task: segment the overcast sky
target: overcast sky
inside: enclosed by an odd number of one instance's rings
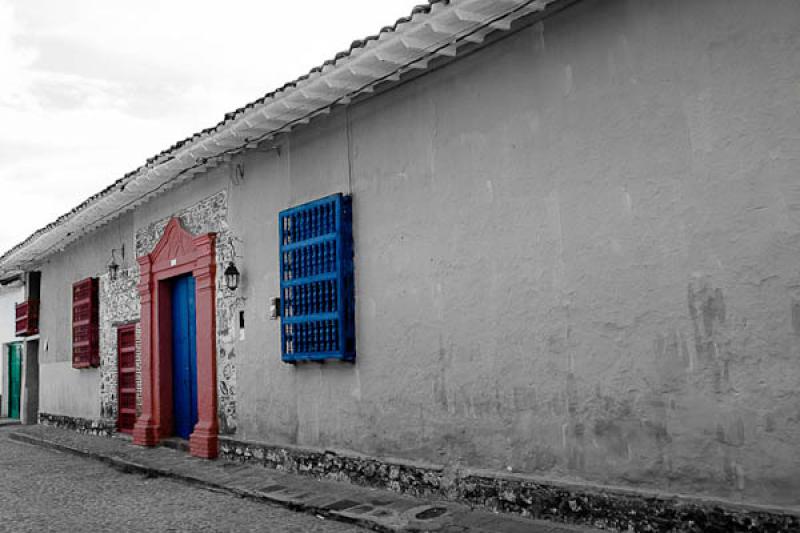
[[[408,13],[421,0],[258,0],[168,0],[0,0],[0,254],[165,148],[199,130],[217,123],[225,114],[299,76],[348,47],[352,41],[374,33]]]

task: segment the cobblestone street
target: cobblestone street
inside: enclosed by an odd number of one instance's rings
[[[60,531],[72,532],[95,531],[202,531],[325,532],[357,532],[365,530],[261,502],[256,502],[191,486],[161,478],[148,479],[140,475],[124,474],[98,462],[55,451],[11,441],[6,437],[13,428],[0,428],[0,531]]]

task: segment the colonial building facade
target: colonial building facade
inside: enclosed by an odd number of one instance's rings
[[[137,444],[150,446],[172,436],[187,438],[193,455],[212,458],[221,453],[292,469],[307,460],[323,475],[415,492],[479,499],[480,487],[506,486],[513,495],[501,508],[529,510],[541,493],[596,495],[676,494],[785,509],[800,507],[800,392],[800,194],[797,141],[800,136],[800,10],[794,1],[598,1],[456,0],[432,3],[277,91],[226,116],[224,122],[172,146],[0,258],[0,273],[37,272],[39,420],[103,434],[130,433]]]
[[[11,276],[0,281],[0,418],[19,419],[21,415],[23,362],[22,351],[23,347],[22,340],[16,333],[16,305],[24,300],[24,292],[21,276]]]

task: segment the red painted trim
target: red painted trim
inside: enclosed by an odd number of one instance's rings
[[[172,372],[170,293],[169,279],[191,272],[196,282],[198,421],[190,438],[190,453],[198,457],[213,458],[218,455],[218,431],[216,377],[216,328],[215,287],[216,273],[215,250],[215,233],[193,236],[183,229],[178,219],[173,217],[168,223],[161,239],[151,253],[137,259],[140,266],[140,283],[142,354],[142,414],[137,420],[133,432],[135,444],[152,446],[172,434]]]
[[[99,350],[99,284],[97,278],[90,277],[73,284],[72,291],[72,367],[78,369],[93,367],[98,367],[100,363]]]
[[[15,334],[19,337],[25,337],[34,335],[39,333],[38,326],[39,304],[38,300],[29,300],[15,305]]]
[[[118,382],[117,430],[126,433],[132,433],[136,409],[135,364],[136,338],[136,324],[128,324],[117,327]]]

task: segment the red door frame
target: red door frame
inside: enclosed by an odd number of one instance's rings
[[[170,279],[188,273],[194,276],[196,283],[198,421],[190,437],[190,454],[205,458],[215,458],[218,454],[218,429],[216,380],[215,234],[211,233],[193,236],[184,229],[177,218],[171,218],[161,239],[152,252],[137,259],[140,267],[139,291],[141,308],[142,366],[142,413],[135,423],[133,434],[134,443],[145,446],[154,446],[162,439],[172,435],[173,422],[172,391],[172,364]]]

